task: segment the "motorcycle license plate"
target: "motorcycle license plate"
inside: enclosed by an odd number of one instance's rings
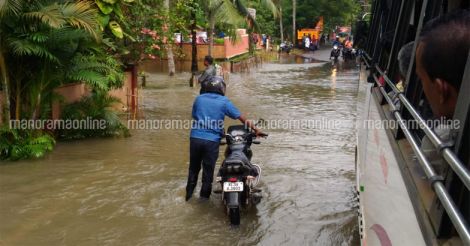
[[[239,192],[243,191],[243,182],[224,182],[223,185],[223,191],[226,192]]]

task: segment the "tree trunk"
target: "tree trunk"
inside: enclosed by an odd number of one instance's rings
[[[16,120],[20,120],[21,108],[21,80],[18,80],[16,83],[16,92],[15,109],[15,118]]]
[[[169,76],[173,76],[175,73],[175,67],[174,56],[172,48],[173,47],[171,43],[167,43],[165,46],[167,52],[168,66]],[[165,0],[165,8],[167,12],[169,12],[170,6],[170,0]],[[166,23],[167,27],[170,28],[170,23]]]
[[[212,56],[212,52],[214,47],[214,37],[213,33],[215,28],[215,18],[214,13],[210,12],[209,15],[209,32],[208,36],[209,40],[208,55],[211,56]]]
[[[281,42],[285,41],[284,40],[283,27],[282,11],[282,6],[278,7],[280,8],[280,14],[279,18],[280,32]]]
[[[293,5],[293,12],[292,16],[293,20],[293,31],[292,29],[293,34],[292,38],[292,42],[295,48],[296,44],[296,0],[294,0],[292,1]]]
[[[196,13],[194,9],[191,14],[192,20],[191,30],[192,40],[192,60],[191,71],[193,75],[198,71],[197,51],[197,46],[196,27]]]
[[[41,103],[42,98],[41,96],[41,92],[42,94],[41,89],[40,91],[37,95],[36,100],[36,106],[35,104],[31,119],[35,120],[38,119],[40,113]]]
[[[11,119],[10,104],[9,81],[8,73],[7,69],[3,52],[0,49],[0,72],[2,76],[1,80],[2,82],[2,89],[4,94],[4,98],[5,102],[4,101],[3,109],[0,109],[1,110],[3,110],[3,118],[2,120],[4,124],[9,125],[8,122]]]
[[[175,67],[174,56],[171,44],[167,44],[166,47],[167,52],[168,66],[169,72],[169,76],[173,76],[175,73]]]
[[[190,87],[194,87],[196,79],[196,74],[198,71],[197,51],[197,46],[196,27],[196,17],[195,6],[191,14],[192,22],[191,26],[192,44],[192,60],[191,69],[192,75],[190,79]]]

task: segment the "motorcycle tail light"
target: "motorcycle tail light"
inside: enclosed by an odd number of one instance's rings
[[[233,177],[231,178],[229,178],[228,181],[231,182],[236,182],[237,180],[237,178]]]

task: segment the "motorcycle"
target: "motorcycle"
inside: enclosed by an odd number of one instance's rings
[[[339,46],[338,45],[334,45],[332,50],[330,54],[330,60],[333,56],[335,62],[337,61],[339,56],[340,56],[340,50],[341,50]]]
[[[252,144],[260,144],[260,141],[256,140],[256,134],[242,125],[229,126],[225,136],[227,147],[225,153],[225,159],[222,163],[215,182],[219,182],[221,186],[222,199],[231,224],[236,225],[240,225],[240,215],[241,209],[258,204],[261,200],[262,195],[260,189],[255,188],[259,182],[261,175],[261,169],[259,165],[251,163],[252,152],[250,148]]]
[[[346,60],[355,60],[356,56],[356,50],[352,48],[344,48],[343,51],[343,59]]]
[[[283,52],[287,52],[285,53],[289,54],[293,47],[293,45],[289,43],[283,42],[280,44],[279,53]]]

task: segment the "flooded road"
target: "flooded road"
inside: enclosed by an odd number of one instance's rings
[[[218,194],[213,194],[209,202],[203,203],[193,198],[188,204],[183,200],[189,157],[189,131],[184,129],[133,130],[131,138],[89,140],[59,144],[52,154],[41,160],[0,165],[0,245],[273,245],[358,245],[357,222],[353,199],[355,130],[353,124],[344,124],[337,128],[319,127],[273,126],[268,124],[270,137],[253,147],[253,161],[263,168],[261,187],[264,197],[256,208],[243,212],[240,228],[230,228]],[[356,116],[358,72],[354,64],[334,66],[330,64],[297,62],[290,57],[282,57],[280,63],[265,64],[257,71],[241,75],[231,74],[227,89],[229,98],[252,119],[263,119],[267,122],[298,120],[320,121],[333,120],[352,122]],[[151,74],[143,99],[145,118],[153,120],[190,119],[192,103],[199,89],[188,87],[189,73],[182,73],[171,79],[161,74]],[[226,125],[237,123],[227,119]]]

